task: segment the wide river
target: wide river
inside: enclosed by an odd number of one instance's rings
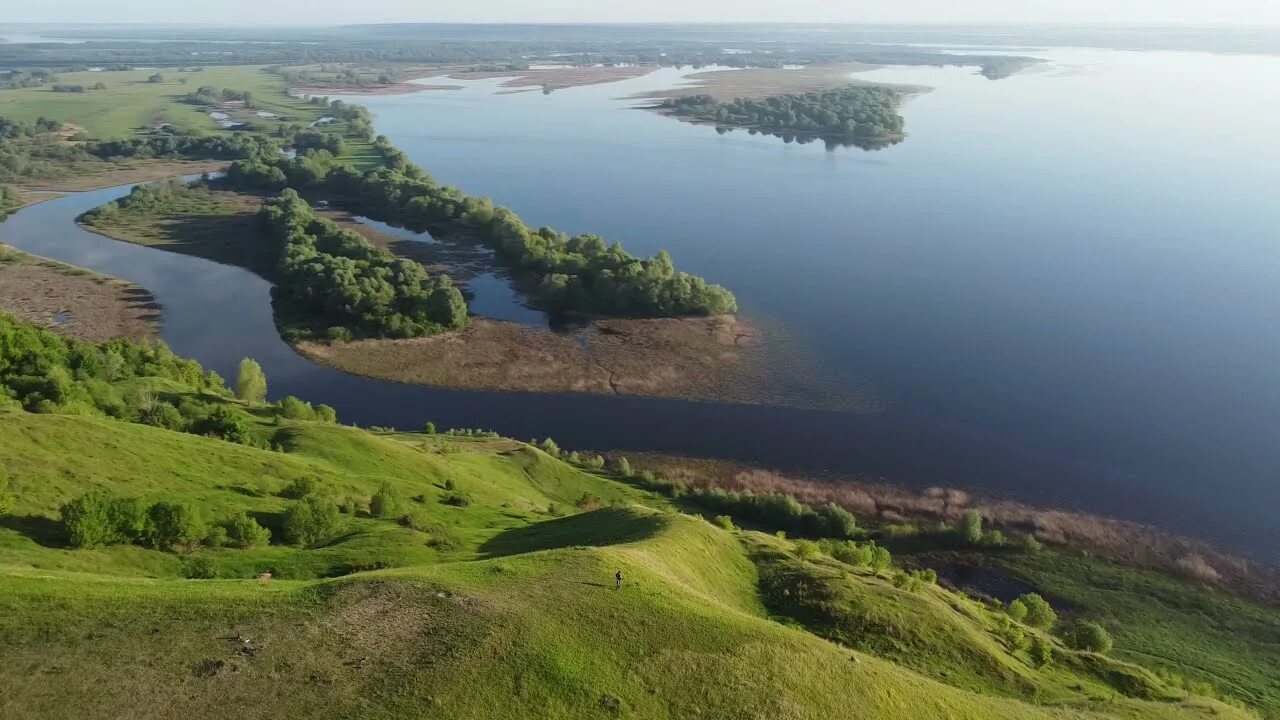
[[[0,227],[0,238],[18,247],[128,279],[152,290],[166,309],[162,336],[175,348],[230,377],[244,355],[263,362],[275,397],[288,393],[336,406],[344,421],[415,428],[428,418],[442,425],[492,428],[521,438],[552,436],[566,447],[647,449],[743,459],[796,470],[869,473],[916,485],[941,484],[1121,516],[1211,538],[1263,558],[1280,559],[1280,322],[1280,143],[1274,131],[1280,104],[1280,57],[1054,49],[1028,52],[1052,62],[1005,80],[990,81],[967,69],[884,68],[861,78],[934,87],[905,105],[908,140],[884,150],[835,149],[694,126],[635,109],[622,97],[671,84],[673,69],[635,80],[553,92],[496,93],[498,81],[468,82],[462,90],[352,99],[373,109],[378,128],[437,178],[512,207],[532,224],[599,233],[639,254],[669,248],[679,266],[734,289],[746,314],[783,324],[843,383],[876,391],[885,409],[861,414],[610,397],[450,391],[371,381],[312,365],[280,342],[271,323],[268,285],[243,270],[107,240],[76,229],[72,217],[123,192],[119,189],[72,195],[23,210]],[[503,307],[501,283],[489,278],[479,294],[484,307]]]

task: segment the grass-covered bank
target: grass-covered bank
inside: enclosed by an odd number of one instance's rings
[[[117,716],[204,718],[228,716],[493,717],[1026,718],[1249,718],[1249,713],[1192,691],[1210,690],[1151,672],[1120,628],[1130,616],[1073,609],[1080,618],[1106,622],[1117,644],[1084,650],[1067,623],[1027,594],[1021,612],[950,591],[913,566],[911,553],[871,544],[854,514],[775,495],[685,495],[625,464],[476,431],[397,432],[338,426],[331,412],[295,399],[264,403],[268,378],[247,361],[229,391],[218,378],[156,346],[78,344],[8,320],[0,328],[0,468],[0,663],[0,713],[14,717]],[[972,550],[995,558],[1000,552],[980,544]]]
[[[976,498],[962,491],[933,488],[918,494],[903,488],[855,478],[813,480],[721,462],[629,453],[628,465],[640,485],[656,488],[687,509],[711,517],[729,511],[751,526],[751,516],[728,508],[742,498],[788,496],[815,507],[829,502],[858,515],[861,533],[888,548],[904,567],[936,571],[941,583],[1000,606],[1031,590],[1045,595],[1060,613],[1059,628],[1070,629],[1082,622],[1095,622],[1114,638],[1113,655],[1151,670],[1163,683],[1229,698],[1263,710],[1263,717],[1280,717],[1280,607],[1276,570],[1221,553],[1201,542],[1112,519]],[[823,626],[842,633],[850,632],[842,620],[824,615]],[[972,672],[973,668],[957,668],[951,672]]]

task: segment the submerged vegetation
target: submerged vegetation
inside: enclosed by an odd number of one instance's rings
[[[775,135],[791,140],[797,137],[818,137],[855,144],[867,148],[881,147],[902,139],[904,120],[897,110],[903,95],[898,91],[880,86],[852,86],[842,89],[808,93],[776,95],[761,99],[738,98],[722,103],[706,94],[666,99],[657,106],[662,111],[697,122],[713,123],[719,128],[743,128]]]

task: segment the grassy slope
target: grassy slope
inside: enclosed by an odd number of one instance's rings
[[[1053,594],[1072,607],[1071,613],[1096,620],[1108,627],[1116,639],[1115,655],[1150,667],[1175,672],[1193,680],[1210,682],[1219,690],[1255,706],[1270,708],[1271,717],[1280,717],[1280,621],[1275,610],[1216,588],[1180,581],[1157,572],[1119,566],[1094,559],[1061,553],[998,557],[995,565],[1040,587],[1053,588]]]
[[[1072,710],[1033,706],[1011,697],[979,695],[771,621],[757,598],[757,570],[738,537],[696,519],[633,504],[661,502],[613,481],[580,471],[521,443],[371,432],[309,423],[260,424],[289,448],[281,454],[112,420],[0,412],[0,461],[20,502],[0,534],[0,663],[0,716],[225,717],[229,708],[244,717],[613,717],[822,717],[898,718],[1181,717],[1237,716],[1225,706],[1115,700],[1093,703],[1065,692],[1042,700],[1076,704]],[[95,485],[142,497],[192,497],[219,514],[243,509],[271,521],[287,502],[273,494],[295,477],[318,477],[340,495],[367,495],[385,480],[396,485],[425,519],[425,532],[370,518],[351,518],[349,534],[326,548],[200,551],[217,559],[223,572],[244,578],[268,568],[282,576],[313,577],[341,567],[377,561],[403,566],[327,580],[179,580],[180,558],[143,548],[60,549],[50,519],[58,503]],[[934,622],[966,623],[937,595],[911,610]],[[560,519],[546,513],[552,503],[569,510],[584,494],[618,505]],[[997,653],[980,622],[972,622],[950,640],[980,643],[984,652]],[[473,500],[468,508],[440,504],[445,479]],[[860,578],[867,592],[884,599],[897,592],[882,578]],[[611,588],[617,568],[627,577],[623,592]],[[427,545],[440,534],[454,542],[443,550]],[[1034,674],[1013,657],[1003,658],[1016,672]],[[245,655],[236,635],[250,638],[255,652]],[[938,677],[927,660],[919,670]]]

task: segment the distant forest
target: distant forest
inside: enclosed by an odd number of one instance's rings
[[[699,122],[713,123],[719,128],[745,128],[792,139],[799,137],[818,137],[872,149],[899,141],[903,134],[904,120],[897,110],[902,94],[894,89],[875,86],[851,86],[843,89],[799,94],[777,95],[762,99],[738,98],[728,102],[720,102],[707,95],[688,96],[664,100],[658,107],[677,116]]]

